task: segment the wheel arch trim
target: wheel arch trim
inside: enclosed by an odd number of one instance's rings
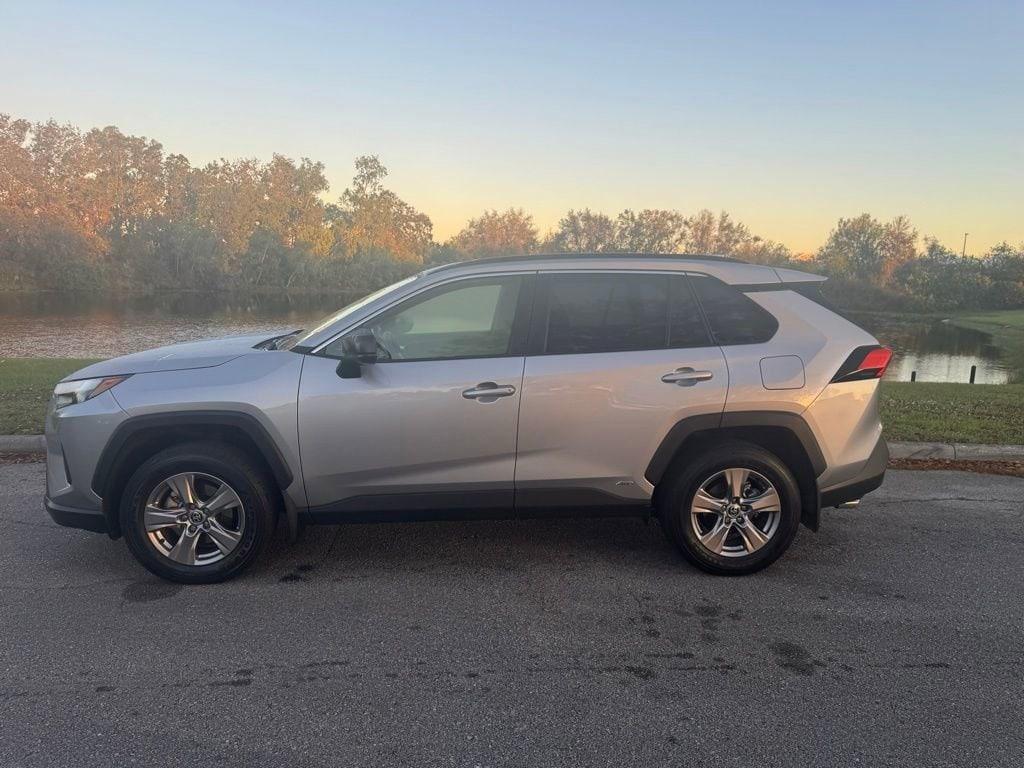
[[[293,483],[294,477],[291,468],[265,426],[254,416],[242,412],[218,410],[191,410],[187,411],[171,411],[133,416],[118,425],[100,456],[91,483],[92,490],[103,499],[109,483],[116,473],[120,464],[127,458],[132,442],[149,432],[163,428],[201,427],[212,426],[238,429],[248,437],[262,456],[272,473],[282,492]],[[106,499],[104,507],[113,506]]]
[[[799,414],[780,411],[739,411],[690,416],[679,421],[668,431],[649,462],[644,477],[655,486],[660,482],[664,474],[687,440],[699,433],[710,432],[720,429],[737,429],[747,427],[772,427],[786,429],[799,441],[804,450],[817,478],[827,466],[821,449],[809,425]]]
[[[739,411],[691,416],[678,421],[666,434],[647,467],[645,477],[656,489],[669,467],[684,450],[688,441],[701,435],[712,435],[721,430],[764,429],[783,430],[794,438],[801,447],[814,477],[796,477],[801,489],[802,512],[800,521],[812,531],[818,531],[821,503],[817,479],[827,467],[824,456],[811,428],[799,414],[777,411]]]

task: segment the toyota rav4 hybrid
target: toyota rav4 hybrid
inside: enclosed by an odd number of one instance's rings
[[[887,457],[877,410],[878,384],[892,354],[870,335],[825,307],[816,293],[821,276],[713,257],[591,255],[490,259],[429,269],[347,306],[310,331],[186,343],[120,357],[84,368],[57,384],[47,418],[47,510],[57,523],[124,538],[135,557],[153,573],[178,582],[212,582],[234,577],[257,558],[282,517],[293,537],[301,524],[582,515],[654,515],[687,561],[714,574],[743,574],[762,569],[786,551],[801,524],[816,531],[821,507],[852,505],[882,483]]]

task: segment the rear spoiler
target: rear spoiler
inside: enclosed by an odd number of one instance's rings
[[[754,292],[779,291],[792,290],[813,298],[817,296],[819,287],[828,279],[824,276],[792,269],[778,268],[770,268],[776,277],[778,281],[764,282],[755,282],[732,284],[732,287],[747,293]]]
[[[779,279],[780,283],[787,284],[810,283],[821,283],[826,281],[827,277],[820,275],[787,268],[772,268]]]

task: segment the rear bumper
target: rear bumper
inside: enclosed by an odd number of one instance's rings
[[[855,477],[837,486],[822,490],[820,494],[820,507],[831,507],[851,501],[857,500],[882,485],[889,457],[888,448],[884,438],[880,437],[867,461]]]
[[[56,523],[61,526],[80,529],[98,533],[107,533],[108,529],[104,515],[100,510],[90,510],[59,505],[55,503],[47,496],[44,500],[45,509]]]

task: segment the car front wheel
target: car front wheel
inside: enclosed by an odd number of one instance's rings
[[[136,470],[126,485],[121,504],[121,523],[129,549],[142,565],[162,578],[185,583],[212,583],[232,578],[254,562],[271,537],[275,518],[273,483],[244,453],[228,445],[196,443],[172,447],[151,457]]]

